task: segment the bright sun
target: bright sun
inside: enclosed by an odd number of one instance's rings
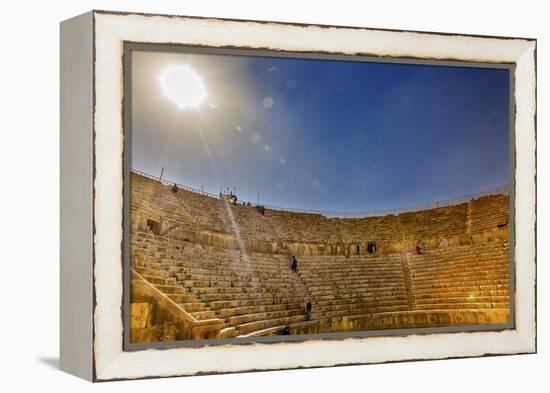
[[[179,109],[183,110],[198,107],[206,96],[206,90],[201,77],[188,66],[169,66],[162,74],[160,78],[161,86],[164,94],[177,105]]]

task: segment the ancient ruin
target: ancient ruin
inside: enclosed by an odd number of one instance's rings
[[[358,218],[342,218],[248,206],[169,184],[131,172],[131,342],[143,342],[280,335],[286,325],[291,334],[322,333],[379,329],[499,324],[508,322],[510,301],[509,196],[504,193],[479,197],[461,203],[419,211]],[[297,272],[291,270],[291,255],[298,259]],[[305,311],[308,300],[312,305],[310,315]]]

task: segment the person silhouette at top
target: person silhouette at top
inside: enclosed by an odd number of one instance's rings
[[[174,194],[178,192],[178,187],[176,183],[174,183],[171,189],[171,190]]]

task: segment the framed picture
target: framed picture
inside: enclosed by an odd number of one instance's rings
[[[93,11],[61,23],[61,368],[91,381],[189,375],[527,353],[536,352],[536,161],[536,40],[343,27]]]

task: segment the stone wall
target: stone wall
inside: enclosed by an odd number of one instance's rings
[[[348,316],[318,320],[291,325],[291,334],[309,334],[332,333],[346,331],[359,331],[393,329],[405,329],[427,327],[441,327],[498,324],[508,324],[509,310],[435,310],[433,311],[412,311]],[[270,335],[281,335],[281,330],[270,332]]]
[[[421,242],[438,243],[453,238],[468,237],[494,228],[507,226],[509,214],[509,197],[504,195],[485,196],[462,204],[417,212],[377,217],[353,218],[327,218],[319,214],[295,213],[266,209],[263,215],[253,207],[239,205],[235,206],[226,201],[181,189],[173,194],[171,187],[132,172],[131,177],[132,202],[131,206],[132,230],[146,230],[148,219],[158,223],[159,234],[221,247],[238,248],[244,245],[247,249],[262,252],[283,252],[301,255],[354,255],[359,245],[360,255],[367,255],[367,242],[377,242],[379,252],[398,252],[402,249]]]

